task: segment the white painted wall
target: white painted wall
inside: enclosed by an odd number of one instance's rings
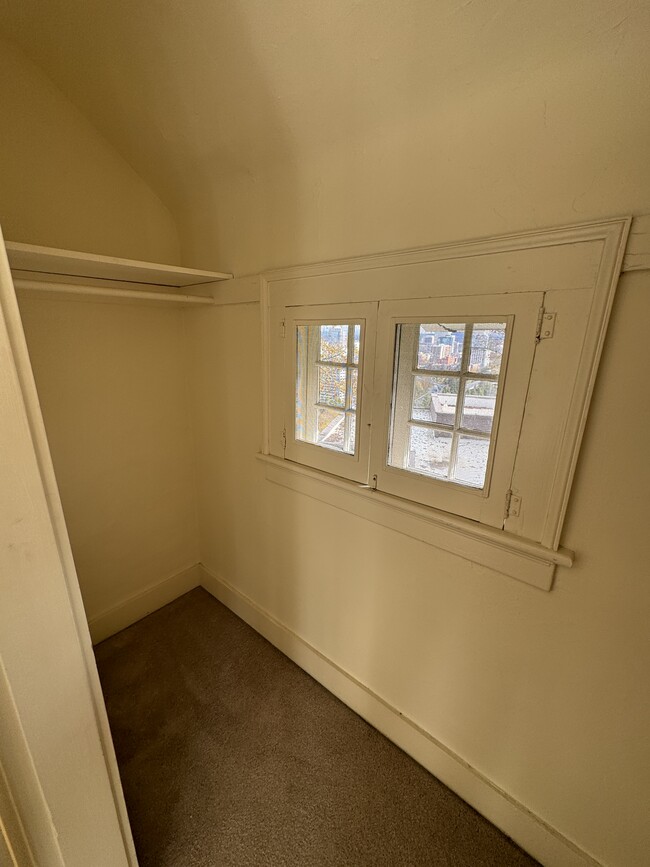
[[[131,596],[193,565],[198,560],[190,435],[183,375],[182,313],[179,309],[58,300],[21,294],[21,311],[87,614],[92,621]],[[179,261],[178,238],[173,218],[160,199],[40,70],[7,41],[0,49],[0,219],[7,239],[169,263]]]
[[[53,300],[21,293],[20,308],[87,614],[91,622],[139,592],[190,567],[198,561],[192,444],[186,392],[182,310],[160,306]]]
[[[176,264],[179,256],[178,238],[174,221],[169,211],[153,191],[42,72],[7,40],[0,39],[0,220],[6,240]]]

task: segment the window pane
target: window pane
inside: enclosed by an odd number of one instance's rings
[[[345,412],[319,407],[317,409],[317,431],[316,442],[317,444],[340,450],[344,450],[345,442]]]
[[[347,362],[348,339],[348,324],[327,324],[320,326],[320,336],[319,359],[323,361],[328,361],[342,363]]]
[[[361,328],[360,324],[354,324],[353,345],[353,363],[358,365],[359,363],[360,348],[361,332]]]
[[[456,464],[454,472],[454,479],[464,484],[479,488],[484,487],[490,442],[486,437],[486,440],[460,434],[457,449]]]
[[[465,385],[461,426],[466,429],[489,433],[492,428],[498,387],[497,382],[488,380],[477,380],[467,379]]]
[[[464,323],[432,323],[428,324],[420,324],[419,329],[417,355],[417,365],[419,369],[460,371],[461,367],[465,327]]]
[[[473,326],[470,357],[468,370],[472,373],[498,374],[500,370],[506,331],[506,323],[478,323]]]
[[[358,376],[358,369],[354,368],[350,370],[351,382],[350,407],[353,409],[357,409],[357,398]]]
[[[337,367],[318,366],[318,402],[342,408],[345,408],[346,392],[346,369]]]
[[[436,430],[415,425],[410,425],[407,468],[411,470],[429,475],[446,478],[448,476],[452,439],[452,433]]]
[[[414,383],[411,417],[415,420],[428,421],[453,426],[454,422],[459,385],[459,379],[454,377],[418,375],[413,377]]]
[[[356,432],[356,413],[349,410],[357,410],[358,369],[348,362],[348,338],[356,340],[357,346],[355,352],[358,358],[361,350],[360,343],[362,338],[361,325],[315,323],[296,326],[295,438],[304,442],[353,454],[355,450]]]

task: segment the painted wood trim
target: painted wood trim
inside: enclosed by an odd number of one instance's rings
[[[142,291],[144,290],[92,286],[81,283],[65,283],[30,280],[14,277],[14,285],[17,290],[35,292],[42,292],[63,298],[80,297],[107,300],[143,303],[169,303],[177,305],[214,305],[213,299],[209,297],[168,292]]]
[[[19,867],[37,867],[41,864],[47,864],[53,867],[65,867],[51,815],[24,732],[4,664],[0,658],[0,769],[0,834],[7,839],[6,848],[15,860],[7,863]],[[5,863],[2,859],[3,853],[0,846],[0,865]]]
[[[201,586],[263,636],[340,700],[414,759],[491,822],[547,867],[599,867],[598,862],[567,838],[473,767],[460,756],[380,696],[226,581],[201,565]]]
[[[633,219],[629,237],[623,261],[622,270],[624,272],[643,270],[650,270],[650,214],[636,216]]]
[[[541,538],[542,544],[555,548],[559,546],[562,531],[594,387],[612,307],[621,272],[622,265],[632,219],[611,222],[603,239],[604,243],[600,265],[593,290],[591,306],[579,366],[575,378],[571,406],[559,452],[548,508],[548,518]]]
[[[7,241],[5,245],[11,269],[81,277],[92,277],[174,287],[180,287],[230,279],[232,275],[227,273],[186,268],[179,266],[147,262]]]
[[[364,486],[274,456],[258,454],[257,458],[266,467],[266,479],[296,492],[322,501],[337,508],[447,551],[543,590],[551,590],[556,566],[570,567],[573,562],[573,553],[565,549],[552,550],[539,544],[491,527],[441,511],[413,503],[380,491],[373,491]]]
[[[0,231],[0,298],[13,362],[42,487],[69,603],[71,616],[78,641],[93,713],[118,822],[126,860],[131,867],[137,867],[137,860],[102,692],[96,665],[59,492],[55,475],[19,310],[2,236]]]
[[[407,250],[283,268],[263,272],[264,279],[270,282],[395,266],[487,255],[545,247],[606,240],[612,232],[617,233],[621,223],[629,223],[632,217],[621,217],[550,229],[530,231],[501,236],[416,248]]]
[[[197,564],[174,575],[153,583],[142,590],[129,596],[97,615],[89,619],[89,628],[93,643],[96,644],[124,629],[200,585],[201,574]]]

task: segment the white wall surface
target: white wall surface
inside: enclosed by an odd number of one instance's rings
[[[183,377],[181,345],[182,312],[160,308],[58,300],[21,295],[21,311],[86,608],[91,620],[152,583],[161,581],[196,563],[197,553],[192,466]],[[179,260],[178,236],[171,214],[152,190],[39,69],[11,44],[2,40],[0,57],[0,218],[5,236],[11,240],[169,263]]]
[[[40,70],[9,42],[0,39],[0,222],[6,240],[175,264],[179,257],[178,237],[172,216],[155,193]]]
[[[194,491],[194,470],[185,383],[182,310],[156,306],[53,300],[20,296],[21,313],[87,614],[91,620],[136,593],[191,566],[198,561]]]

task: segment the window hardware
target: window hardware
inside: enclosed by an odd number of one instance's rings
[[[506,495],[505,512],[505,518],[512,518],[520,516],[522,502],[522,498],[519,496],[514,494],[512,490],[509,490]]]
[[[365,489],[376,491],[377,489],[377,475],[372,475],[371,484],[360,484],[359,487]]]
[[[556,314],[547,312],[543,307],[539,311],[536,337],[537,343],[545,339],[549,339],[553,337],[555,328]]]

